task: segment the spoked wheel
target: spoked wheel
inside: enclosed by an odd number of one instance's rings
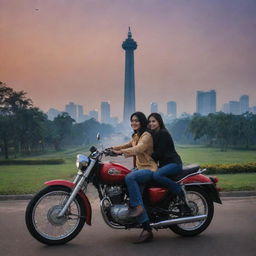
[[[192,216],[203,215],[207,215],[206,219],[194,222],[188,223],[179,224],[171,226],[170,227],[171,230],[176,233],[183,236],[194,236],[204,231],[209,225],[213,217],[214,212],[214,208],[212,200],[209,197],[202,189],[194,187],[190,187],[192,188],[186,188],[187,192],[187,198],[192,212]],[[175,208],[172,208],[172,203],[171,201],[170,206],[175,212]]]
[[[71,204],[63,217],[58,216],[70,195],[70,189],[66,187],[62,186],[49,186],[44,189],[37,194],[30,202],[27,207],[26,212],[26,224],[29,231],[34,238],[43,243],[50,245],[64,244],[74,238],[81,230],[84,225],[85,221],[85,211],[82,200],[78,194],[75,199]]]

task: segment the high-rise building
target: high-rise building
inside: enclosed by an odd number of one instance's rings
[[[215,113],[216,111],[216,93],[215,89],[210,91],[205,92],[201,91],[197,91],[196,106],[196,112],[202,115],[207,115],[210,113]]]
[[[107,102],[101,102],[101,122],[104,123],[110,123],[110,104]]]
[[[158,113],[158,104],[153,102],[152,102],[150,106],[150,109],[151,113]]]
[[[77,105],[72,102],[71,102],[65,106],[65,112],[67,112],[71,117],[72,118],[76,121],[77,121]]]
[[[128,37],[124,42],[123,41],[122,47],[125,51],[125,68],[124,97],[124,105],[123,120],[124,122],[128,122],[132,113],[135,112],[135,85],[134,64],[134,51],[137,47],[137,43],[133,40],[131,31],[129,26]]]
[[[222,106],[222,112],[227,113],[225,114],[230,113],[229,103],[224,103]]]
[[[177,105],[175,101],[170,101],[168,102],[167,103],[167,115],[174,119],[177,117]]]
[[[242,114],[241,113],[240,108],[241,110],[240,103],[239,101],[229,101],[229,113],[236,115]]]
[[[249,111],[249,96],[247,95],[242,95],[240,98],[240,112],[241,114],[245,113]]]
[[[98,111],[96,110],[93,110],[89,111],[89,118],[94,118],[97,122],[98,120]]]
[[[251,107],[251,112],[254,114],[256,114],[256,106],[252,106],[254,107]]]
[[[82,122],[86,120],[85,119],[83,107],[82,105],[77,105],[77,110],[78,114],[77,119],[78,122]]]
[[[57,117],[61,112],[59,110],[52,108],[51,108],[47,111],[46,115],[47,114],[49,120],[53,121],[55,117]]]

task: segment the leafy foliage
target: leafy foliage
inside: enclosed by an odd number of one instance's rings
[[[48,120],[47,117],[40,109],[33,107],[32,100],[26,97],[26,93],[23,91],[17,92],[0,81],[0,153],[3,152],[6,159],[8,159],[10,152],[15,155],[20,154],[30,154],[38,152],[42,152],[53,147],[57,151],[62,149],[62,147],[83,145],[96,142],[96,133],[101,132],[102,137],[110,135],[113,131],[113,127],[105,124],[101,124],[93,119],[84,122],[80,124],[76,124],[74,120],[66,113],[62,113],[56,117],[53,121]]]

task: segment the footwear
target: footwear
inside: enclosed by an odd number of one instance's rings
[[[135,208],[130,210],[127,217],[132,218],[138,217],[140,215],[144,212],[144,208],[140,205],[136,207]]]
[[[153,240],[153,233],[150,229],[150,231],[146,230],[143,230],[140,235],[137,241],[134,242],[134,244],[138,244],[150,242]]]

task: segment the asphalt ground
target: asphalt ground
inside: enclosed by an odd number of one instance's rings
[[[66,245],[58,246],[47,246],[40,243],[31,236],[26,228],[24,217],[28,200],[16,200],[0,201],[0,256],[52,256],[68,256],[72,255],[81,256],[138,256],[155,256],[159,254],[162,256],[195,256],[223,256],[236,256],[240,255],[251,256],[255,256],[256,248],[256,196],[235,198],[231,197],[224,197],[222,205],[215,204],[215,213],[211,224],[203,233],[195,237],[182,237],[175,234],[169,230],[164,230],[154,231],[154,239],[152,243],[146,244],[136,245],[132,243],[137,237],[140,231],[138,230],[118,230],[112,229],[105,224],[101,216],[99,208],[99,202],[96,198],[92,204],[93,213],[92,226],[85,225],[80,234]]]

